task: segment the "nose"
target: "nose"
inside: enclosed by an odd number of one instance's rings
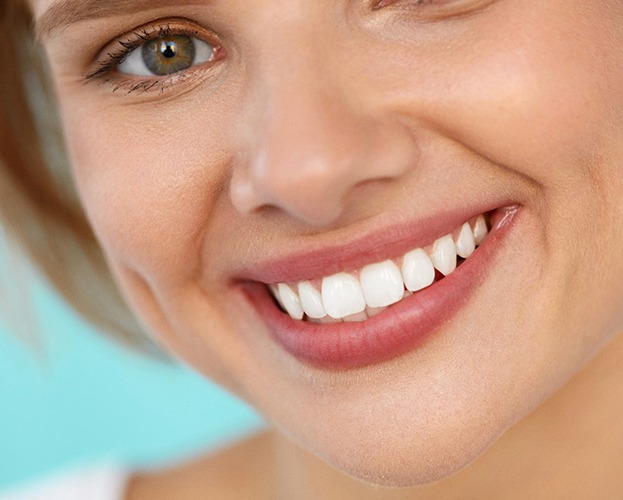
[[[349,210],[354,210],[357,203],[363,203],[371,191],[358,189],[365,184],[376,183],[380,186],[399,179],[414,165],[416,150],[412,134],[402,123],[383,110],[374,97],[374,92],[356,92],[341,68],[337,74],[322,70],[332,66],[314,62],[313,56],[299,54],[296,64],[290,64],[287,71],[273,67],[262,74],[261,83],[248,99],[242,153],[235,162],[231,182],[231,199],[237,210],[246,215],[260,212],[268,206],[304,223],[315,226],[328,225],[335,222]]]

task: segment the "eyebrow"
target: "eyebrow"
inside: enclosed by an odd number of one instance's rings
[[[189,4],[208,3],[208,0],[100,0],[57,0],[35,21],[35,32],[38,39],[49,37],[52,33],[75,23],[87,20],[124,15],[140,12],[147,9],[170,6],[179,3]]]

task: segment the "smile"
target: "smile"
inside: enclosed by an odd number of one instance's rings
[[[323,323],[345,321],[355,322],[364,321],[381,313],[389,306],[398,303],[415,292],[422,290],[455,271],[457,267],[470,257],[478,246],[483,243],[489,232],[489,223],[485,214],[481,214],[471,221],[466,222],[449,234],[438,239],[430,246],[411,250],[399,258],[373,263],[351,272],[342,272],[316,280],[304,280],[297,283],[281,283],[270,286],[271,293],[283,310],[289,314],[292,319]]]
[[[304,254],[291,254],[246,270],[241,289],[276,344],[300,361],[325,369],[340,370],[356,368],[381,362],[415,349],[436,332],[447,326],[460,310],[468,304],[472,296],[492,270],[495,259],[511,228],[515,226],[521,212],[517,206],[507,206],[462,217],[458,214],[427,220],[422,224],[395,231],[391,240],[383,232],[346,246],[315,248]],[[417,245],[418,241],[430,243]]]

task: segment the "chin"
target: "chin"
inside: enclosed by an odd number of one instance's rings
[[[475,461],[493,445],[499,436],[499,432],[492,435],[464,436],[456,437],[450,432],[442,438],[422,438],[418,441],[413,440],[394,445],[389,441],[385,443],[375,443],[365,442],[358,447],[347,450],[342,450],[334,455],[320,457],[335,468],[356,479],[369,484],[388,487],[414,487],[442,481],[457,473]],[[382,441],[382,437],[378,441]]]

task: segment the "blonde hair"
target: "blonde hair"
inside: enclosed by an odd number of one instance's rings
[[[0,6],[0,220],[9,238],[20,248],[60,294],[83,316],[100,329],[112,333],[114,337],[130,347],[162,357],[161,353],[143,332],[124,303],[108,270],[102,253],[77,199],[70,176],[51,89],[47,79],[45,58],[36,43],[32,31],[32,16],[22,0],[4,0]]]

